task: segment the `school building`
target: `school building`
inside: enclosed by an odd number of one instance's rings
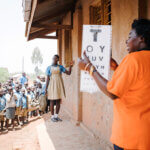
[[[112,25],[112,56],[120,63],[123,57],[127,54],[125,42],[128,36],[133,20],[139,18],[150,18],[150,0],[24,0],[23,7],[24,5],[24,18],[26,22],[26,28],[25,35],[28,41],[33,40],[37,38],[54,39],[58,39],[58,53],[60,56],[60,63],[67,67],[69,62],[72,60],[75,60],[75,65],[71,76],[63,76],[65,85],[66,93],[66,99],[63,99],[63,105],[75,124],[83,127],[89,133],[94,135],[96,139],[100,142],[104,150],[108,150],[112,149],[112,145],[109,140],[111,133],[111,128],[113,116],[113,102],[106,96],[100,91],[100,92],[92,94],[84,93],[80,93],[80,72],[77,65],[77,59],[81,56],[82,36],[82,25],[85,24]],[[55,36],[47,35],[53,32],[57,32]]]

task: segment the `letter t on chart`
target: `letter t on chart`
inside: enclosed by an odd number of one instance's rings
[[[97,42],[98,33],[102,32],[101,31],[100,29],[91,29],[90,32],[93,32],[93,41],[96,42]]]

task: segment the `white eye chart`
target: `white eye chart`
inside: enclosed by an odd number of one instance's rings
[[[82,46],[82,55],[85,50],[87,55],[91,62],[96,68],[99,73],[105,78],[108,79],[109,75],[110,65],[111,47],[112,27],[111,25],[83,25],[83,29]],[[89,73],[85,71],[81,71],[80,90],[82,92],[94,93],[99,91],[99,89],[93,78],[89,75]],[[82,56],[83,58],[83,55]]]

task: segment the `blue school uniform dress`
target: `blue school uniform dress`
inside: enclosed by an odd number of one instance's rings
[[[12,84],[12,88],[14,89],[15,88],[15,84],[13,82]]]
[[[22,116],[25,116],[23,117],[27,116],[27,114],[28,110],[27,112],[28,104],[28,100],[26,95],[22,95],[22,101],[21,102],[22,106],[21,104],[22,108]]]
[[[50,77],[50,79],[48,87],[48,92],[47,90],[48,96],[48,100],[59,100],[63,98],[64,96],[65,98],[65,90],[63,81],[62,76],[62,72],[63,74],[66,70],[63,66],[59,65],[50,65],[52,66],[48,66],[46,71],[46,75]]]
[[[30,92],[31,99],[35,99],[35,95],[34,92]],[[28,93],[28,95],[29,95],[29,94]]]
[[[15,115],[21,115],[21,106],[22,94],[19,92],[15,92],[14,94],[16,102],[16,110]]]
[[[22,108],[25,109],[26,109],[28,105],[27,104],[27,96],[23,95],[22,96]]]
[[[4,114],[3,110],[5,109],[6,105],[6,100],[4,96],[0,97],[0,121],[4,121]]]
[[[4,110],[6,106],[6,100],[4,96],[3,96],[1,97],[0,98],[0,112]]]
[[[45,82],[40,84],[42,84],[42,93],[40,94],[45,95],[46,83]]]

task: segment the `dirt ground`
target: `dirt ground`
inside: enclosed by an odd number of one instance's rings
[[[30,122],[21,129],[17,129],[16,131],[9,131],[8,133],[4,134],[0,134],[0,150],[101,150],[99,145],[94,138],[87,134],[80,126],[76,126],[71,123],[70,119],[66,113],[62,109],[60,117],[64,120],[61,122],[54,123],[50,121],[50,114],[46,114],[41,117],[40,119],[36,117],[31,119]]]

